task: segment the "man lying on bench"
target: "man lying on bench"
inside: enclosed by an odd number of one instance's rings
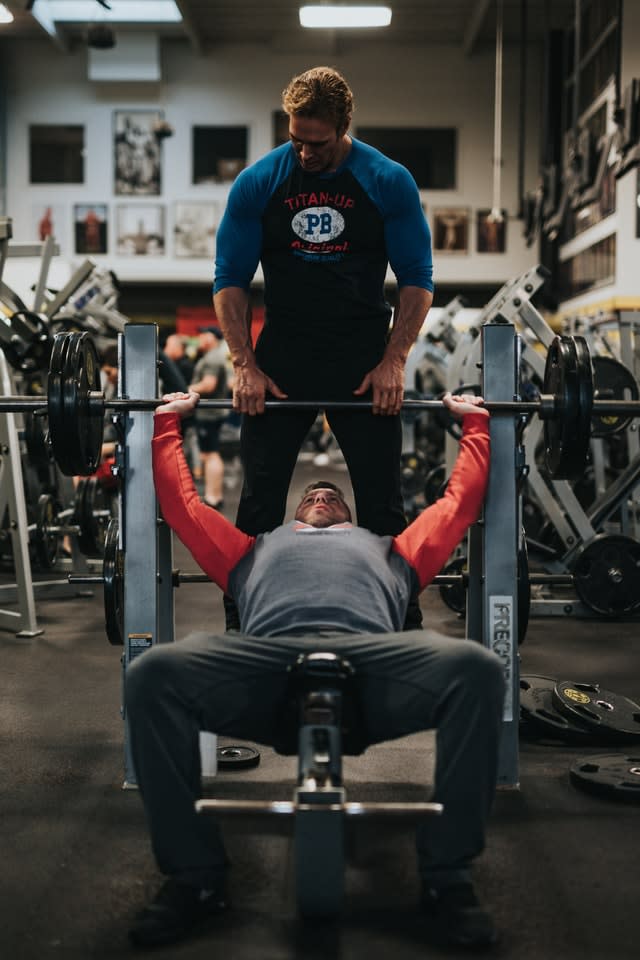
[[[348,506],[336,485],[320,481],[307,488],[291,522],[257,538],[246,535],[200,500],[182,451],[181,418],[192,415],[199,398],[194,394],[168,394],[155,412],[152,455],[155,484],[163,516],[205,572],[238,606],[241,628],[218,636],[199,631],[176,643],[155,645],[127,666],[125,696],[133,760],[159,869],[168,877],[155,899],[135,920],[129,938],[138,946],[157,945],[187,937],[198,924],[224,910],[226,855],[217,822],[196,812],[195,802],[201,795],[199,730],[268,744],[273,743],[290,665],[299,653],[319,649],[338,652],[354,666],[365,740],[371,745],[435,727],[438,732],[434,800],[444,805],[443,815],[424,819],[417,828],[417,855],[428,938],[458,946],[479,947],[496,941],[494,923],[475,897],[469,865],[484,847],[486,821],[494,795],[504,690],[503,671],[498,657],[477,642],[450,638],[429,630],[402,632],[406,608],[414,588],[422,589],[433,579],[479,514],[485,493],[489,466],[488,414],[480,397],[445,396],[445,406],[464,424],[459,454],[444,495],[396,537],[381,537],[353,524]]]

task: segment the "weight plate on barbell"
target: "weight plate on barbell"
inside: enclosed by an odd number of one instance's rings
[[[118,646],[122,646],[124,641],[124,556],[119,547],[119,527],[118,520],[114,516],[108,524],[104,545],[103,567],[105,628],[109,643]]]
[[[570,766],[570,780],[577,787],[587,792],[610,799],[633,803],[640,803],[640,756],[622,756],[618,754],[605,754],[577,760]]]
[[[612,357],[606,356],[593,356],[592,361],[595,395],[598,400],[617,401],[638,400],[640,396],[637,383],[633,375],[625,365]],[[593,416],[591,431],[593,437],[604,437],[624,431],[631,421],[630,417],[610,415]]]
[[[235,769],[245,769],[254,767],[258,765],[260,761],[260,752],[254,748],[242,745],[229,745],[216,748],[218,769],[226,770]]]
[[[532,739],[549,739],[572,743],[593,744],[593,733],[583,724],[564,715],[553,704],[553,693],[556,681],[554,679],[542,676],[520,676],[520,733]]]
[[[558,681],[553,688],[553,702],[557,709],[566,716],[590,728],[599,741],[618,742],[637,741],[640,737],[640,705],[624,696],[602,689],[599,684],[568,681]]]
[[[590,450],[591,415],[593,400],[593,378],[588,346],[583,337],[556,336],[550,345],[545,364],[543,394],[556,397],[556,415],[544,419],[545,461],[550,474],[555,479],[575,479],[581,475]]]
[[[603,616],[620,617],[630,614],[640,607],[640,542],[621,534],[603,534],[596,536],[584,546],[576,558],[572,571],[575,589],[581,601],[590,609]]]
[[[73,451],[70,447],[70,439],[65,420],[63,403],[65,358],[72,338],[78,334],[56,334],[51,354],[50,365],[47,387],[47,409],[49,429],[49,438],[54,458],[62,473],[69,475],[74,475],[67,470],[73,464]]]
[[[87,333],[83,332],[77,335],[71,334],[72,339],[65,357],[63,376],[63,410],[66,427],[72,439],[73,456],[69,464],[71,475],[89,475],[95,471],[100,461],[104,428],[104,417],[101,409],[96,413],[91,410],[89,403],[89,392],[101,392],[99,360],[95,345]]]

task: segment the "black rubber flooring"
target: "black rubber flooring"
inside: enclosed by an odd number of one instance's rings
[[[122,789],[123,757],[120,650],[107,644],[103,627],[102,597],[99,588],[92,597],[37,601],[37,616],[44,633],[29,641],[0,633],[0,734],[2,769],[0,788],[0,957],[15,960],[133,957],[125,934],[133,914],[154,892],[160,880],[150,854],[142,809],[137,791]],[[498,792],[490,826],[488,845],[476,868],[478,890],[494,913],[503,937],[495,956],[526,960],[620,960],[639,957],[636,910],[640,901],[640,806],[581,792],[568,779],[572,760],[606,752],[629,756],[633,748],[607,748],[521,740],[520,790]],[[238,960],[374,960],[456,956],[429,947],[415,907],[418,895],[411,828],[361,825],[350,839],[344,914],[338,922],[304,925],[296,917],[293,883],[293,851],[287,825],[237,819],[227,825],[226,838],[233,864],[230,882],[231,909],[221,921],[190,942],[157,951],[159,957]],[[521,674],[599,682],[605,689],[640,700],[640,631],[637,623],[543,619],[532,621],[521,655]],[[429,782],[433,752],[431,734],[379,746],[345,763],[348,799],[416,799]],[[295,762],[262,748],[260,765],[254,770],[223,772],[207,784],[207,792],[219,796],[290,798]],[[181,585],[176,601],[178,638],[193,628],[223,629],[221,597],[214,586]],[[425,621],[459,636],[464,624],[443,604],[436,589],[423,594]],[[292,501],[304,481],[321,476],[347,477],[339,464],[320,470],[311,463],[300,463],[292,488]],[[185,571],[195,568],[177,547],[175,564]],[[237,489],[228,491],[227,513],[234,517]]]

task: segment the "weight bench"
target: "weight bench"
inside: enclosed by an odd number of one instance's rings
[[[289,669],[288,684],[278,723],[278,733],[274,747],[279,754],[298,756],[297,782],[291,801],[261,801],[201,799],[195,805],[199,813],[218,815],[280,815],[294,818],[296,903],[299,913],[306,917],[333,916],[340,911],[344,892],[344,817],[416,817],[441,814],[442,804],[429,802],[347,802],[342,777],[342,754],[360,755],[366,747],[354,684],[355,670],[348,660],[330,652],[317,651],[299,655]]]

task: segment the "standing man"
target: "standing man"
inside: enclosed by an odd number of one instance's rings
[[[265,411],[265,399],[372,401],[371,413],[334,409],[326,415],[349,469],[359,524],[380,535],[396,535],[406,526],[400,480],[401,422],[405,362],[433,300],[431,241],[415,181],[404,167],[348,134],[354,107],[352,93],[341,73],[331,67],[315,67],[292,79],[283,94],[283,107],[289,118],[289,140],[241,173],[234,183],[217,238],[214,306],[229,347],[234,370],[233,407],[244,414],[241,437],[244,484],[236,522],[240,529],[253,537],[282,523],[290,480],[302,444],[318,410]],[[250,334],[249,287],[259,262],[264,274],[265,323],[254,352]],[[389,264],[399,285],[394,316],[383,292]],[[419,607],[415,603],[411,626],[420,625]]]
[[[224,463],[219,452],[219,436],[221,426],[229,411],[207,408],[196,411],[196,427],[204,477],[204,502],[216,509],[221,510],[223,506]],[[199,350],[201,355],[194,368],[193,379],[190,389],[209,399],[225,399],[228,395],[227,360],[227,351],[223,345],[224,337],[221,330],[213,325],[199,328]]]

